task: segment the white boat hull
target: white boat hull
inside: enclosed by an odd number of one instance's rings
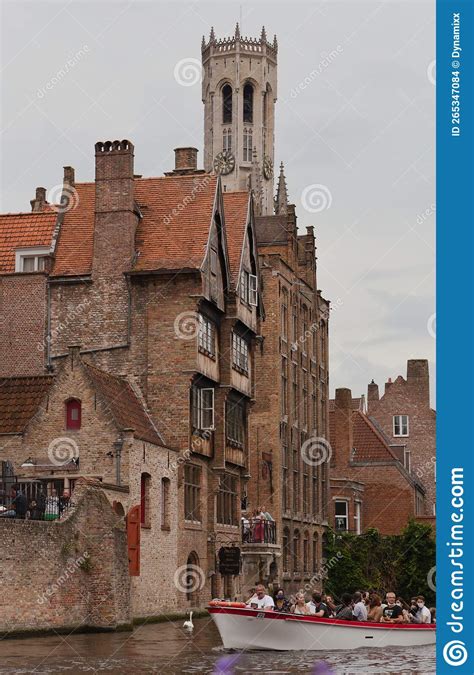
[[[279,613],[271,611],[261,611],[248,608],[243,609],[208,607],[209,611],[218,629],[225,648],[234,649],[299,650],[333,650],[398,646],[410,647],[435,643],[435,626],[412,624],[405,625],[364,622],[355,622]]]

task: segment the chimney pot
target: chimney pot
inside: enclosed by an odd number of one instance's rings
[[[30,203],[32,208],[32,212],[41,212],[44,210],[44,206],[47,202],[46,201],[46,189],[43,187],[37,187],[35,193],[35,199],[31,200]]]
[[[75,182],[75,171],[73,167],[69,166],[65,166],[64,168],[63,166],[64,172],[64,176],[63,180],[64,184],[67,184],[73,186]]]

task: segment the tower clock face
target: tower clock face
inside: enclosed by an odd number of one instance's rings
[[[266,156],[265,156],[263,160],[263,173],[264,177],[266,180],[270,180],[273,176],[273,163],[270,157]]]
[[[215,156],[213,164],[214,170],[217,174],[226,175],[230,173],[234,170],[235,164],[235,158],[232,152],[227,150],[223,150]]]

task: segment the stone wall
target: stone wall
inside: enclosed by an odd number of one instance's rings
[[[114,629],[131,623],[127,545],[125,528],[112,510],[102,490],[84,481],[79,481],[75,493],[76,508],[63,520],[52,522],[0,519],[0,581],[3,607],[0,617],[0,631],[9,634],[27,631],[59,629],[84,629],[89,628]]]

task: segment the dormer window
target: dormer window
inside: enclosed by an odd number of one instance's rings
[[[16,250],[15,255],[15,272],[22,272],[24,273],[44,271],[46,258],[49,254],[49,247],[36,247],[34,248],[25,248]]]
[[[81,425],[81,402],[77,399],[71,399],[66,402],[66,429],[71,430],[76,430],[80,429]]]

